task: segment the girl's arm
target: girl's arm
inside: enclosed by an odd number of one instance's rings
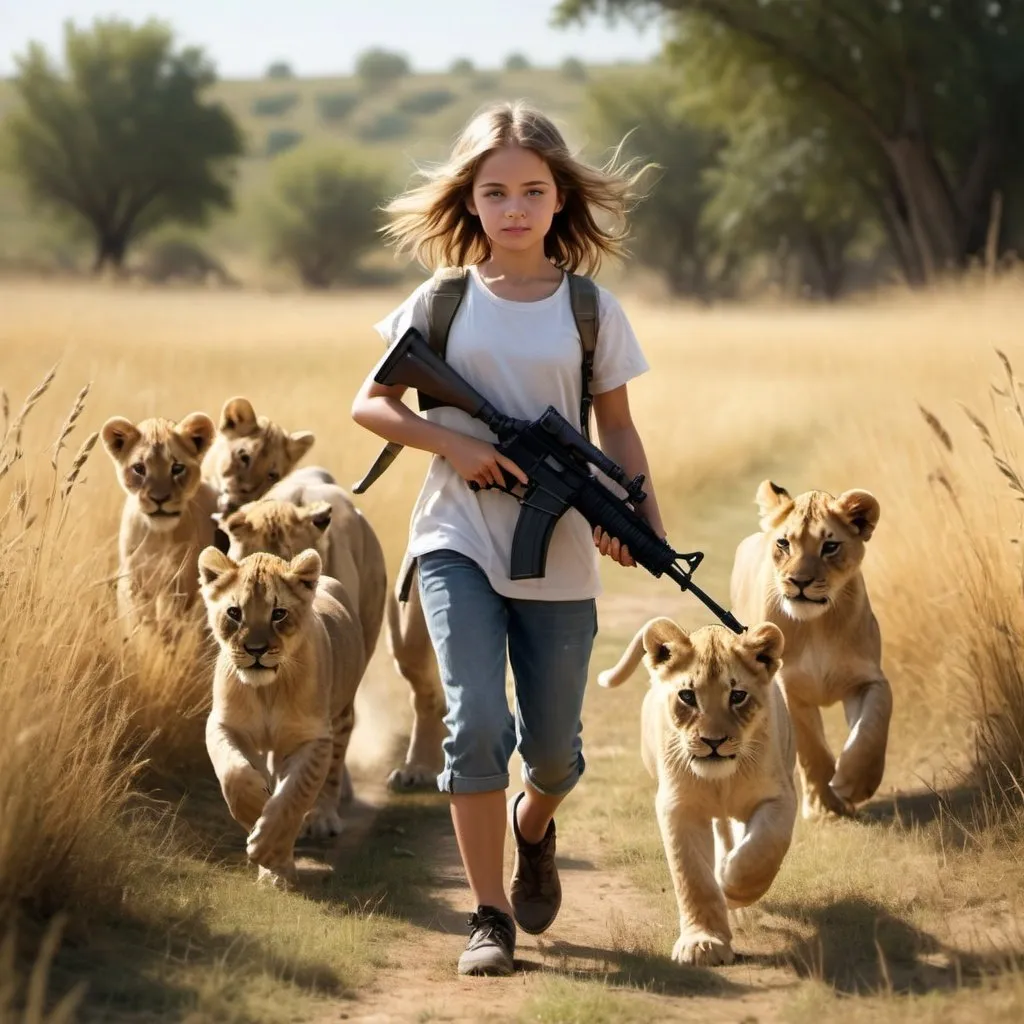
[[[602,451],[622,467],[630,479],[639,473],[644,474],[647,497],[636,509],[659,537],[665,538],[666,534],[650,475],[648,463],[644,447],[632,418],[628,400],[627,385],[623,385],[610,391],[594,395],[593,408]],[[597,526],[594,532],[594,540],[602,555],[608,555],[625,566],[636,565],[627,549]]]
[[[385,386],[377,383],[372,372],[361,386],[353,402],[351,413],[355,422],[385,439],[436,454],[446,459],[465,480],[474,481],[482,487],[503,482],[502,466],[524,483],[528,482],[524,473],[516,464],[496,451],[492,444],[449,429],[420,416],[402,402],[405,386]]]

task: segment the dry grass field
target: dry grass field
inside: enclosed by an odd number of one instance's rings
[[[1018,1020],[1024,994],[1024,793],[1024,618],[1020,545],[1024,420],[1014,366],[1024,376],[1024,288],[1014,279],[912,296],[895,293],[836,308],[761,306],[705,311],[622,297],[654,369],[630,388],[673,544],[707,553],[696,579],[724,603],[735,544],[757,526],[753,491],[766,475],[791,490],[870,488],[883,510],[864,565],[896,701],[883,787],[858,820],[798,825],[794,844],[773,889],[736,929],[737,964],[716,970],[679,968],[668,959],[677,918],[653,812],[653,787],[638,758],[641,675],[617,691],[591,690],[584,713],[587,773],[558,820],[565,895],[563,915],[547,935],[521,943],[524,968],[513,980],[456,978],[467,904],[442,797],[387,795],[382,782],[402,751],[410,723],[406,691],[380,649],[362,688],[353,750],[357,803],[336,848],[303,848],[303,886],[291,895],[259,890],[244,859],[244,837],[223,807],[200,737],[210,670],[199,642],[172,651],[123,649],[115,620],[113,577],[121,496],[110,460],[98,443],[77,468],[76,454],[108,416],[181,418],[240,394],[285,427],[317,432],[307,463],[324,464],[346,485],[359,477],[379,445],[348,418],[353,391],[382,350],[370,326],[399,296],[384,292],[319,297],[7,282],[0,284],[0,639],[0,922],[0,1020],[293,1021],[382,1020],[613,1021],[685,1019],[806,1022]],[[691,626],[708,620],[702,605],[662,580],[606,563],[594,676],[649,616],[666,613]],[[359,502],[380,534],[393,573],[426,457],[409,451]],[[827,718],[836,746],[845,735],[840,711]]]

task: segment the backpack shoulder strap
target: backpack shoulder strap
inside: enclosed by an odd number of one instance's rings
[[[590,441],[590,415],[593,401],[590,389],[599,328],[598,289],[596,283],[589,277],[569,273],[570,302],[579,335],[582,352],[582,382],[580,420],[582,433],[586,439]]]
[[[429,342],[432,348],[441,358],[445,358],[448,334],[453,321],[466,289],[468,269],[464,267],[444,267],[438,269],[433,276],[428,305],[429,329]]]
[[[440,267],[433,276],[428,296],[428,342],[433,351],[443,360],[446,356],[447,342],[451,326],[465,292],[468,280],[468,267]],[[417,392],[418,407],[422,411],[436,407],[442,403],[421,392]]]

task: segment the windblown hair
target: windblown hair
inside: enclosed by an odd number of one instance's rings
[[[634,173],[634,161],[619,163],[620,143],[606,166],[594,167],[572,155],[560,131],[547,116],[523,101],[493,104],[480,110],[462,130],[447,161],[419,174],[427,180],[394,198],[383,209],[392,219],[382,230],[399,253],[408,252],[429,270],[442,266],[460,266],[481,262],[490,253],[490,244],[478,218],[469,212],[466,206],[478,168],[487,156],[505,146],[518,146],[533,151],[547,163],[563,202],[545,239],[545,255],[560,269],[595,274],[605,256],[622,256],[625,252],[625,217],[634,194],[633,187],[647,166]],[[595,214],[604,214],[620,228],[601,226]]]

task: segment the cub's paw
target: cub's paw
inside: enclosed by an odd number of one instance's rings
[[[841,797],[833,791],[829,786],[823,790],[811,791],[805,793],[802,805],[802,814],[805,820],[827,820],[831,818],[851,818],[856,816],[856,808],[852,802]]]
[[[387,780],[387,787],[390,791],[397,792],[432,791],[437,793],[437,771],[416,764],[405,764],[392,771]]]
[[[699,933],[693,934],[681,935],[673,947],[672,960],[682,964],[704,966],[718,966],[732,964],[734,956],[729,941],[708,935]]]
[[[278,828],[264,816],[259,818],[247,839],[246,851],[249,861],[262,867],[291,862],[294,836],[283,836]]]
[[[291,891],[295,888],[296,874],[294,862],[274,869],[260,865],[257,876],[257,885],[271,887],[283,892]]]
[[[322,806],[315,806],[306,813],[300,833],[302,838],[324,839],[339,835],[343,828],[342,820],[337,811],[331,808]]]

